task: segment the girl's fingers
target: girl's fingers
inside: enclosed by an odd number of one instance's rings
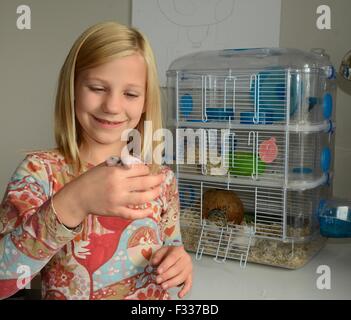
[[[111,172],[115,173],[126,178],[139,177],[146,176],[150,174],[150,168],[144,164],[134,164],[131,166],[119,166],[121,165],[115,166],[110,166],[106,165],[106,162],[104,162],[100,164],[96,167],[107,167],[107,169]]]
[[[161,187],[156,187],[156,188],[141,192],[130,192],[127,197],[126,202],[128,202],[128,204],[135,205],[133,206],[138,205],[142,207],[145,203],[149,202],[159,197],[161,193]]]
[[[151,189],[159,186],[164,182],[164,178],[165,178],[164,174],[160,174],[158,175],[154,175],[139,177],[132,177],[128,179],[128,191],[142,191]]]
[[[190,290],[192,286],[192,273],[190,273],[186,279],[184,283],[183,288],[179,291],[178,296],[179,298],[183,298]]]
[[[128,167],[123,168],[122,167],[124,176],[129,178],[134,177],[142,176],[146,176],[150,174],[150,170],[149,167],[143,164],[135,164]]]
[[[157,271],[160,275],[167,271],[168,269],[177,263],[179,259],[181,259],[182,256],[178,250],[172,250],[163,260],[159,265],[157,269]]]
[[[180,273],[172,278],[166,281],[161,284],[162,288],[166,290],[167,289],[171,288],[176,287],[184,283],[187,277],[187,273],[188,274],[184,269],[184,271]]]
[[[157,276],[156,278],[156,282],[159,284],[166,282],[168,280],[173,278],[179,274],[184,270],[184,266],[183,266],[179,263],[177,263],[173,265],[165,271]]]

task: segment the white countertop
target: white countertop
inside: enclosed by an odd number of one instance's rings
[[[299,269],[293,270],[267,266],[248,262],[245,269],[240,268],[239,262],[235,260],[228,260],[224,263],[220,264],[214,261],[212,256],[204,256],[199,260],[195,260],[195,254],[191,254],[193,259],[194,271],[194,278],[192,291],[188,294],[185,299],[200,300],[206,299],[211,300],[224,299],[222,300],[243,299],[351,299],[351,239],[329,239],[324,247],[303,267]],[[326,273],[317,273],[317,268],[322,265],[327,265],[330,269],[330,289],[318,289],[317,284],[317,278],[326,276]],[[179,289],[172,289],[171,293],[173,298],[176,299],[176,293]]]

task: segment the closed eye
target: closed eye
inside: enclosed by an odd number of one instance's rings
[[[124,94],[128,97],[133,98],[137,98],[140,96],[137,94],[125,92],[127,93]]]
[[[91,91],[96,92],[104,92],[107,90],[105,88],[101,87],[88,87]]]

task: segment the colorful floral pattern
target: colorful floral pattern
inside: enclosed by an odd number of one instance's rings
[[[14,173],[9,184],[0,209],[0,299],[13,295],[18,290],[19,266],[27,266],[31,272],[31,279],[40,272],[42,277],[42,294],[44,299],[165,299],[170,299],[169,293],[156,283],[155,269],[150,264],[150,260],[155,252],[164,245],[182,246],[179,224],[179,202],[175,176],[168,167],[162,166],[158,170],[166,175],[166,180],[162,186],[162,196],[146,205],[153,208],[153,212],[148,218],[133,221],[115,217],[105,217],[90,214],[75,230],[69,230],[58,221],[51,207],[50,200],[54,194],[75,177],[72,168],[57,151],[35,152],[27,156]],[[90,169],[91,165],[85,164],[82,172]]]

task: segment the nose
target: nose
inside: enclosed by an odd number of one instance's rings
[[[111,91],[106,97],[102,105],[102,108],[105,113],[117,114],[122,112],[123,108],[123,95],[122,95],[117,92],[113,92]]]

